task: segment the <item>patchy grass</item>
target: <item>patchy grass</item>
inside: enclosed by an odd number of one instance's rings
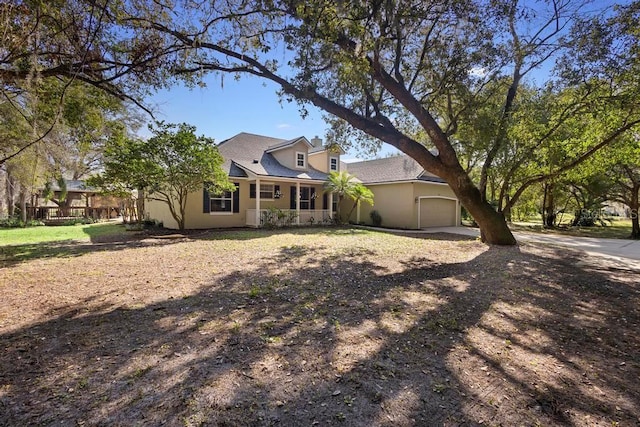
[[[74,240],[87,240],[98,237],[119,234],[124,232],[124,227],[120,224],[110,222],[85,225],[55,226],[46,226],[19,228],[0,228],[0,246],[26,244],[35,244],[47,242]]]
[[[259,425],[331,425],[368,426],[459,425],[632,426],[640,423],[640,270],[572,252],[535,246],[489,247],[474,240],[449,240],[454,236],[397,235],[345,228],[312,228],[299,230],[202,232],[189,235],[125,235],[129,241],[84,242],[82,250],[52,258],[49,253],[15,262],[0,270],[0,340],[0,425]]]
[[[510,228],[515,231],[527,231],[548,234],[557,234],[581,237],[593,237],[604,238],[627,239],[632,233],[631,219],[614,219],[605,226],[599,225],[591,227],[573,227],[565,225],[554,229],[549,229],[543,228],[540,221],[515,222],[510,225]]]
[[[0,229],[0,267],[3,267],[30,260],[41,258],[63,258],[73,256],[79,256],[89,251],[94,251],[98,248],[97,244],[109,242],[109,248],[113,248],[113,243],[117,241],[124,245],[133,237],[132,233],[127,233],[123,225],[115,223],[99,223],[88,225],[56,226],[46,226],[23,228]]]

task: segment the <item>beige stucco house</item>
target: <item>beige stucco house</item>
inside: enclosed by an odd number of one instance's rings
[[[185,228],[194,229],[236,227],[259,227],[274,222],[296,225],[306,225],[331,222],[337,209],[337,197],[324,192],[323,187],[330,172],[348,170],[375,193],[375,207],[361,206],[350,220],[357,222],[372,223],[368,213],[375,208],[383,217],[383,226],[413,229],[430,226],[459,224],[459,203],[446,183],[421,169],[416,162],[405,156],[347,164],[341,161],[342,150],[325,146],[319,138],[308,139],[304,137],[286,140],[246,133],[241,133],[218,144],[219,151],[225,160],[224,168],[237,190],[221,195],[210,194],[204,189],[188,196],[185,223]],[[178,228],[165,203],[149,200],[145,203],[148,217],[162,222],[166,228]],[[350,202],[345,202],[341,209],[351,210]]]

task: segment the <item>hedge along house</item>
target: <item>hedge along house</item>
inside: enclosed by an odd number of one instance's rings
[[[460,224],[460,204],[454,193],[444,180],[426,171],[414,160],[407,156],[403,155],[387,158],[346,164],[346,169],[374,193],[374,206],[363,204],[356,209],[349,220],[353,222],[371,224],[370,212],[376,209],[382,218],[382,226],[390,228],[417,229],[432,227],[453,226]]]
[[[286,140],[245,133],[241,133],[220,143],[217,148],[225,160],[223,167],[236,187],[236,191],[219,195],[211,194],[204,188],[201,192],[188,194],[185,218],[185,228],[192,229],[239,227],[259,227],[265,225],[267,221],[275,219],[282,223],[299,225],[331,222],[336,207],[333,195],[324,193],[323,187],[329,172],[341,170],[340,156],[343,152],[337,152],[322,145],[322,140],[316,137],[309,140],[304,137]],[[165,203],[147,199],[146,211],[149,218],[160,221],[168,228],[179,228]]]

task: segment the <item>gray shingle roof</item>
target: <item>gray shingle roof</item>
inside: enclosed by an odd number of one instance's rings
[[[230,177],[247,177],[246,170],[257,175],[262,176],[320,180],[326,180],[328,175],[310,167],[306,170],[294,170],[281,165],[267,150],[275,148],[283,148],[296,143],[304,137],[287,140],[246,133],[241,133],[220,143],[217,148],[225,160],[223,167]]]
[[[350,163],[346,163],[346,168],[349,173],[354,175],[365,184],[418,180],[429,182],[433,182],[444,183],[444,180],[426,171],[413,159],[405,155],[386,158]]]
[[[327,149],[325,146],[319,145],[321,146],[315,146],[309,150],[309,153],[313,153],[325,151]]]
[[[339,145],[335,144],[325,144],[327,145],[323,145],[315,146],[309,150],[309,153],[316,153],[320,152],[327,151],[331,154],[345,154],[345,152]]]
[[[296,144],[299,142],[303,142],[307,144],[309,148],[314,146],[304,137],[298,137],[290,140],[285,140],[282,142],[275,145],[270,146],[266,151],[269,153],[285,148],[287,148]]]

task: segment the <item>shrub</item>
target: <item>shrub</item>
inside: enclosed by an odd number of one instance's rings
[[[376,210],[372,210],[370,213],[370,217],[374,226],[381,226],[382,222],[382,218],[378,211]]]
[[[74,225],[83,225],[96,223],[97,221],[91,218],[73,218],[75,219],[70,219],[63,222],[58,225],[62,225],[67,226]]]
[[[25,223],[18,217],[10,217],[12,218],[7,218],[3,220],[0,220],[0,228],[8,228],[29,227],[42,226],[46,225],[42,221],[38,220],[29,220]]]

